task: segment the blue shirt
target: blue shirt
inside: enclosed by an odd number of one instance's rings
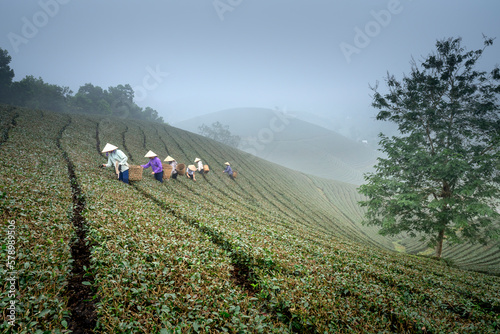
[[[228,175],[233,175],[233,173],[232,168],[228,165],[227,165],[224,171],[226,173],[228,173]]]

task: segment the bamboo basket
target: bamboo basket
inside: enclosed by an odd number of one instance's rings
[[[179,175],[184,175],[186,172],[186,165],[182,163],[181,163],[177,165],[176,169]]]
[[[233,171],[233,178],[236,178],[238,173],[237,171]]]
[[[174,168],[169,164],[162,164],[163,168],[163,177],[164,181],[166,178],[167,180],[170,179],[172,170]]]
[[[204,165],[203,166],[203,173],[207,174],[207,172],[208,174],[210,170],[208,165],[206,164]]]
[[[143,168],[139,165],[132,165],[130,166],[129,167],[129,181],[140,181],[142,180]]]

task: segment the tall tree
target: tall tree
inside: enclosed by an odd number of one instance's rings
[[[133,101],[134,97],[134,92],[129,84],[123,85],[120,84],[115,87],[108,87],[108,101],[111,107],[112,113],[117,116],[125,118],[133,118],[138,119],[141,112],[141,108],[136,105]]]
[[[0,102],[5,103],[9,103],[10,101],[9,96],[10,98],[10,91],[12,80],[14,76],[14,72],[9,65],[11,61],[11,57],[9,55],[7,51],[0,48]]]
[[[158,112],[150,107],[147,107],[142,111],[143,119],[156,122],[162,123],[164,122],[162,117],[159,116]]]
[[[500,185],[499,161],[500,157],[500,123],[498,98],[500,91],[500,71],[497,66],[489,72],[477,70],[477,63],[486,48],[494,42],[486,38],[482,49],[470,51],[461,46],[461,38],[437,41],[435,52],[431,54],[419,65],[413,60],[410,74],[399,81],[391,74],[386,77],[387,93],[379,93],[378,85],[373,88],[373,106],[378,109],[377,120],[395,122],[401,135],[388,137],[380,133],[380,145],[387,158],[379,158],[375,173],[364,175],[367,183],[358,188],[368,199],[359,203],[367,209],[365,224],[381,226],[380,233],[384,235],[396,235],[404,231],[413,236],[419,235],[436,247],[436,256],[441,257],[444,238],[451,243],[462,242],[485,243],[498,236]]]
[[[87,83],[79,88],[78,92],[76,93],[71,102],[72,106],[76,111],[81,112],[96,114],[107,115],[111,115],[111,107],[108,101],[108,92],[100,87]]]

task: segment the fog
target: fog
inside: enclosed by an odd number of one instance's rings
[[[98,1],[42,0],[37,1],[2,1],[0,17],[0,47],[7,50],[12,58],[11,67],[15,72],[15,82],[28,75],[42,77],[45,82],[70,87],[75,93],[80,86],[89,83],[105,88],[128,83],[134,88],[137,105],[154,107],[167,123],[174,123],[204,114],[231,108],[256,107],[294,111],[298,116],[346,132],[353,123],[359,129],[373,128],[375,111],[371,106],[371,85],[383,80],[388,71],[399,77],[410,69],[410,58],[421,59],[432,51],[437,39],[460,36],[468,49],[482,48],[483,34],[491,37],[499,37],[498,15],[500,7],[499,1],[425,1],[397,0],[371,1],[290,0],[140,1]],[[490,68],[499,60],[500,40],[484,56],[481,65]]]

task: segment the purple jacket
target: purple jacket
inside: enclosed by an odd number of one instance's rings
[[[228,164],[223,172],[226,173],[228,173],[228,175],[233,175],[233,173],[232,169]]]
[[[152,170],[155,174],[163,171],[162,163],[160,159],[157,157],[153,157],[155,158],[150,159],[148,163],[146,165],[142,165],[140,166],[146,169],[150,167],[151,165]]]

